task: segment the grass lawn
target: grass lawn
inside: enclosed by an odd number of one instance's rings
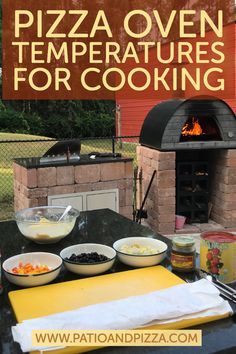
[[[55,143],[50,141],[40,142],[12,142],[12,140],[29,140],[46,139],[50,139],[48,138],[39,136],[19,134],[7,133],[0,133],[0,168],[12,168],[12,159],[19,157],[32,157],[41,156]],[[11,142],[1,142],[6,140],[11,140]]]
[[[27,157],[41,157],[49,148],[55,144],[55,141],[35,142],[1,142],[7,140],[27,140],[50,139],[46,137],[30,135],[7,133],[0,133],[0,220],[5,220],[11,218],[13,214],[13,179],[12,162],[14,158]],[[81,141],[81,154],[86,154],[92,152],[112,152],[112,144],[111,139],[90,139]],[[136,140],[133,142],[124,142],[121,147],[116,143],[116,153],[120,152],[124,156],[133,158],[136,165]]]
[[[0,168],[0,187],[1,185],[0,192],[0,201],[12,199],[13,177],[13,172],[11,168]],[[11,194],[10,192],[11,190]]]
[[[0,222],[6,220],[12,220],[14,217],[14,210],[13,197],[12,200],[6,201],[1,201],[0,204]]]
[[[112,152],[112,144],[111,139],[98,139],[100,140],[93,139],[95,140],[90,140],[82,141],[81,144],[81,154],[86,154],[94,151],[95,152]],[[121,153],[123,156],[128,157],[136,158],[136,149],[137,143],[131,142],[124,142],[120,148],[118,143],[116,143],[115,148],[115,152],[117,153]]]
[[[12,161],[14,158],[21,157],[40,156],[54,143],[48,142],[37,142],[33,143],[29,142],[16,143],[12,142],[5,142],[3,141],[22,140],[26,140],[49,139],[46,137],[31,135],[20,134],[6,133],[0,133],[0,199],[0,220],[5,220],[11,218],[13,214],[13,178]]]
[[[31,135],[25,134],[7,133],[0,132],[0,141],[5,140],[25,140],[42,139],[50,139],[48,138],[43,136]]]

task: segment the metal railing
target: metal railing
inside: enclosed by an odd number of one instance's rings
[[[14,209],[13,204],[14,199],[13,190],[14,192],[13,183],[13,160],[17,158],[40,157],[44,155],[58,140],[54,139],[39,139],[35,140],[4,140],[0,141],[0,220],[5,220],[12,218]],[[88,154],[92,152],[107,152],[120,153],[124,156],[134,158],[134,165],[136,165],[136,147],[139,141],[139,137],[135,136],[126,136],[118,137],[112,136],[114,137],[88,138],[81,138],[81,154]]]

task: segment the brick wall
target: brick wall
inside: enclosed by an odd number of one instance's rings
[[[152,185],[145,207],[148,213],[148,217],[147,222],[151,228],[158,232],[165,234],[169,234],[174,233],[175,227],[175,221],[176,195],[175,182],[176,178],[175,171],[175,164],[176,156],[175,152],[162,152],[141,146],[137,146],[137,156],[139,169],[142,169],[143,180],[142,187],[143,198],[154,170],[158,171],[157,172]]]
[[[219,223],[223,226],[228,228],[236,226],[236,150],[219,150],[221,151],[214,152],[214,156],[212,160],[214,173],[213,174],[212,192],[211,193],[212,196],[211,201],[213,205],[211,214],[211,218],[215,221]]]
[[[132,218],[133,172],[133,164],[131,160],[126,162],[120,162],[100,164],[54,167],[47,167],[35,169],[27,169],[15,163],[13,164],[14,178],[14,203],[15,211],[25,208],[47,205],[47,196],[76,193],[119,188],[119,213],[129,218]]]
[[[175,166],[176,156],[175,152],[163,152],[140,146],[136,148],[139,168],[142,169],[142,175],[143,179],[142,188],[143,198],[154,170],[158,171],[157,172],[146,203],[145,208],[148,212],[148,217],[147,222],[151,228],[158,232],[165,234],[169,234],[174,233],[175,229],[176,196],[175,175]],[[210,218],[221,225],[226,228],[234,228],[236,225],[236,149],[229,149],[227,150],[218,150],[210,151],[208,157],[211,164],[211,183],[210,200],[212,207]]]

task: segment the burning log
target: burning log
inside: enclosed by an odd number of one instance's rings
[[[198,136],[204,133],[198,121],[199,120],[194,117],[192,117],[192,119],[189,123],[189,120],[184,126],[182,130],[182,135],[185,136]]]

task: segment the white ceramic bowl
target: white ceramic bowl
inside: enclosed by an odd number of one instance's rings
[[[166,243],[156,239],[144,237],[127,237],[129,238],[124,238],[117,241],[113,244],[113,248],[116,250],[118,259],[123,263],[130,266],[135,267],[144,267],[153,266],[158,264],[162,262],[166,256],[167,251],[168,247]],[[137,255],[125,253],[121,251],[122,246],[126,245],[130,246],[137,244],[146,247],[150,247],[156,250],[155,254],[145,255],[143,254]]]
[[[64,262],[65,267],[70,271],[77,274],[89,276],[103,273],[110,269],[113,265],[116,257],[116,251],[111,247],[101,244],[87,243],[79,244],[71,246],[66,248],[61,251],[60,255]],[[72,254],[78,255],[82,253],[90,253],[93,252],[97,252],[98,254],[102,254],[108,257],[109,260],[97,263],[77,263],[67,260]]]
[[[19,254],[9,258],[3,262],[2,267],[4,271],[6,277],[10,282],[23,287],[30,287],[42,285],[46,284],[52,281],[57,277],[60,272],[61,266],[62,266],[62,262],[61,258],[57,255],[51,253],[41,252],[34,252],[30,253]],[[30,262],[33,266],[40,265],[46,265],[51,269],[48,272],[39,274],[26,275],[22,275],[16,274],[11,272],[12,268],[17,267],[20,261],[24,264]]]
[[[59,222],[57,221],[63,213],[67,207],[59,206],[45,206],[43,207],[39,207],[24,209],[19,211],[15,213],[15,218],[19,229],[22,234],[27,238],[35,242],[40,244],[55,243],[59,241],[63,238],[70,234],[75,225],[76,219],[79,215],[79,211],[72,208],[66,216]]]

